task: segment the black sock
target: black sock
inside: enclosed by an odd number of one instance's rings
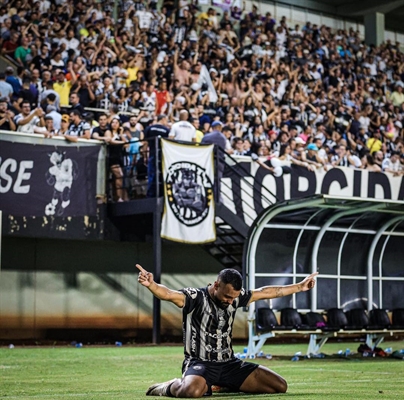
[[[170,391],[172,384],[175,382],[173,382],[169,385],[168,386],[166,390],[166,396],[169,397],[173,398],[176,396],[172,395],[171,390]]]

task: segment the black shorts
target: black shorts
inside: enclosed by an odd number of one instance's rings
[[[213,362],[194,360],[185,360],[183,364],[183,376],[192,375],[202,376],[206,381],[209,387],[213,385],[229,388],[233,391],[239,391],[240,387],[248,376],[260,365],[248,362],[235,358],[225,362]]]

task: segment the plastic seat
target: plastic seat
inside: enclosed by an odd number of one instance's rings
[[[326,321],[323,315],[319,313],[315,312],[309,312],[305,314],[300,315],[302,316],[302,322],[306,325],[311,329],[320,329],[324,331],[334,331],[337,329],[328,326]]]
[[[332,328],[339,330],[340,329],[347,329],[348,325],[348,321],[347,317],[343,311],[342,309],[336,308],[332,308],[327,311],[327,325]]]
[[[395,329],[404,329],[404,308],[397,308],[399,309],[394,309],[392,312],[392,328]]]
[[[366,310],[360,308],[356,308],[354,309],[346,311],[346,315],[348,320],[348,326],[346,329],[358,330],[363,329],[367,329],[370,324],[369,323],[369,318],[366,312]]]
[[[296,309],[290,308],[286,308],[281,310],[281,325],[282,325],[287,329],[298,329],[302,330],[306,329],[310,329],[308,325],[304,324],[303,324],[301,316]]]
[[[370,324],[367,329],[387,329],[391,328],[391,322],[389,317],[386,311],[381,309],[372,309],[369,313],[369,318]]]
[[[274,330],[280,330],[285,328],[278,324],[276,317],[273,311],[269,308],[262,307],[256,310],[256,332],[261,333],[268,332]]]

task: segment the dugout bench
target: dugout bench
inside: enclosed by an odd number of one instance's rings
[[[321,353],[321,349],[330,337],[346,337],[352,335],[365,335],[367,345],[372,349],[378,347],[384,338],[399,334],[404,334],[404,309],[397,309],[392,311],[392,322],[386,310],[374,309],[368,313],[363,309],[355,309],[344,312],[343,310],[335,308],[329,310],[324,314],[313,312],[301,314],[295,309],[287,308],[280,311],[280,325],[273,310],[266,304],[261,304],[256,308],[252,318],[248,318],[249,338],[247,356],[259,354],[267,339],[277,336],[303,337],[310,336],[306,356],[316,356]]]

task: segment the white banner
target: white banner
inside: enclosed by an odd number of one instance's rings
[[[206,243],[216,240],[214,192],[213,184],[214,178],[213,145],[203,146],[186,145],[162,139],[161,141],[162,151],[164,190],[165,203],[162,224],[161,237],[174,241],[185,243]]]
[[[226,170],[222,179],[221,192],[223,203],[229,210],[243,219],[249,227],[262,210],[279,201],[302,198],[319,194],[325,194],[350,198],[354,197],[400,201],[404,201],[404,176],[395,176],[390,173],[371,172],[366,170],[343,167],[335,167],[326,171],[322,168],[310,172],[305,167],[292,166],[292,173],[276,177],[267,170],[261,167],[248,156],[236,156],[234,157],[252,177],[242,178],[236,174],[231,174],[231,170]],[[254,194],[254,188],[262,193],[259,197]],[[237,201],[242,195],[242,201]]]

